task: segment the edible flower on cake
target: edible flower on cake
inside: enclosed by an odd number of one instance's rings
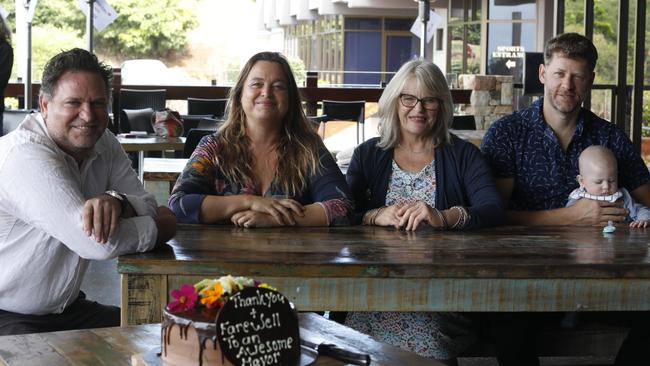
[[[229,297],[247,287],[254,287],[267,288],[273,290],[277,290],[265,283],[260,283],[250,278],[244,277],[235,277],[229,275],[214,279],[204,279],[193,285],[189,284],[183,284],[180,288],[171,291],[172,300],[167,307],[170,312],[177,313],[185,312],[195,308],[220,309],[225,303]]]

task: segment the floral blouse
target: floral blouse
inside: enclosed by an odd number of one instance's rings
[[[203,199],[208,195],[226,196],[231,195],[259,195],[253,186],[226,180],[211,155],[218,151],[215,135],[211,135],[203,138],[190,158],[173,189],[168,204],[180,223],[199,223],[199,214]],[[299,195],[291,198],[303,205],[318,203],[324,208],[330,225],[346,225],[350,224],[353,208],[348,187],[344,177],[327,149],[323,145],[320,149],[320,161],[321,165],[309,179],[308,187]],[[263,196],[268,197],[285,197],[284,192],[274,180]]]
[[[428,164],[419,172],[410,172],[401,169],[393,159],[392,166],[392,174],[390,179],[386,196],[386,205],[390,205],[422,201],[426,203],[431,207],[435,207],[436,184],[435,165],[433,160]]]

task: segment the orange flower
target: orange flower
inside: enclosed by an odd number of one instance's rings
[[[220,282],[215,282],[212,286],[204,288],[200,293],[201,298],[200,302],[208,308],[213,308],[220,307],[223,302],[221,298],[223,294],[223,288]]]

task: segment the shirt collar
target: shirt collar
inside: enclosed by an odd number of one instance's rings
[[[543,113],[543,105],[544,97],[540,97],[539,99],[534,102],[531,106],[535,114],[535,118],[533,118],[534,125],[541,129],[546,134],[550,136],[554,136],[553,132],[551,128],[545,121]],[[574,138],[578,137],[582,137],[585,127],[585,116],[586,114],[584,108],[580,107],[580,111],[578,117],[576,125],[576,129],[573,136]]]

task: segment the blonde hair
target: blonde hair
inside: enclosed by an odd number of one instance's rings
[[[307,188],[309,181],[309,176],[315,173],[319,166],[319,149],[323,146],[320,138],[312,128],[304,113],[298,88],[290,67],[287,61],[281,54],[274,52],[262,52],[252,56],[245,65],[239,75],[235,85],[230,91],[226,112],[227,117],[225,122],[216,135],[217,147],[218,151],[212,151],[215,162],[225,177],[232,182],[253,183],[252,156],[250,150],[250,140],[246,134],[246,118],[241,101],[245,82],[253,66],[259,61],[267,61],[276,63],[280,66],[287,81],[289,107],[282,123],[282,128],[280,132],[280,141],[277,148],[278,160],[275,179],[286,196],[295,196]]]
[[[417,81],[420,88],[424,88],[428,95],[439,99],[440,103],[435,121],[430,136],[433,140],[434,146],[441,146],[450,142],[449,129],[453,116],[453,106],[450,92],[445,77],[436,65],[426,60],[414,60],[404,63],[386,87],[378,103],[379,108],[378,113],[380,129],[380,140],[378,144],[380,148],[387,149],[395,147],[401,139],[400,123],[398,113],[399,103],[399,97],[406,83],[413,78]]]

